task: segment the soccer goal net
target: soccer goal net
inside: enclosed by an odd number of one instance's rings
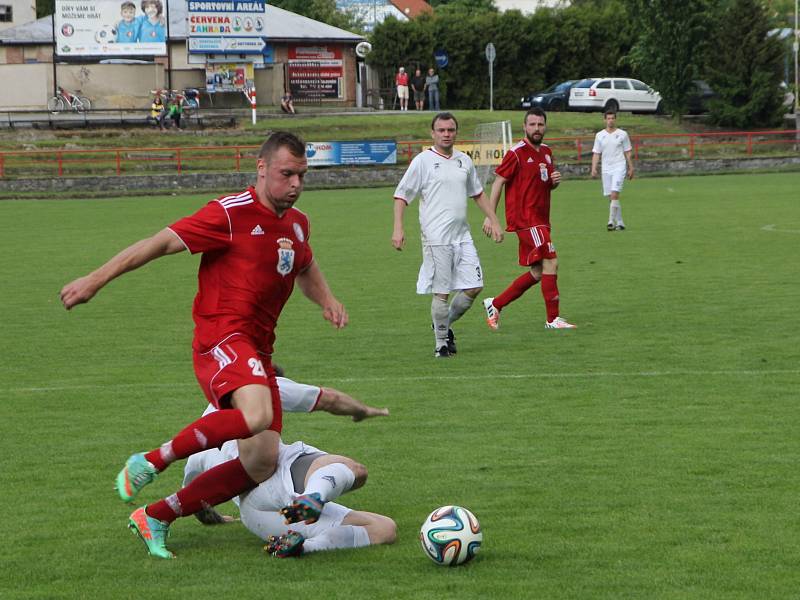
[[[499,165],[512,143],[511,121],[496,122],[479,124],[475,130],[472,157],[481,182],[484,187],[494,171],[495,167]]]

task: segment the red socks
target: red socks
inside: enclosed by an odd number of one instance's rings
[[[557,284],[557,275],[553,275],[543,274],[541,281],[541,290],[545,303],[548,322],[552,322],[555,318],[559,316],[559,294]]]
[[[228,440],[248,438],[252,435],[241,411],[237,409],[226,409],[217,411],[200,418],[182,430],[170,441],[158,448],[145,454],[145,458],[160,472],[173,462],[212,447],[218,447]]]
[[[245,470],[240,460],[236,458],[215,467],[201,474],[186,487],[174,494],[153,504],[147,506],[146,513],[151,517],[169,523],[181,516],[191,515],[201,510],[206,505],[214,506],[256,487],[257,483],[251,479]]]
[[[501,309],[521,296],[527,290],[539,281],[533,277],[533,272],[529,271],[514,280],[508,288],[502,292],[499,296],[495,297],[492,303],[497,310],[503,310]]]

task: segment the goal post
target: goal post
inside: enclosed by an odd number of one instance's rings
[[[510,148],[512,144],[512,134],[510,121],[504,121],[478,124],[475,129],[472,152],[470,154],[482,184],[485,188],[495,169],[501,162],[505,154]]]

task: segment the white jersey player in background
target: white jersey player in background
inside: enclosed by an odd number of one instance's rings
[[[483,288],[483,275],[478,255],[471,236],[467,216],[467,197],[473,197],[490,222],[490,235],[497,243],[503,240],[503,230],[484,192],[472,160],[468,155],[454,148],[458,127],[457,119],[450,113],[444,112],[436,115],[431,123],[433,146],[419,153],[412,161],[394,193],[394,223],[392,242],[395,249],[402,250],[405,243],[403,220],[405,209],[416,197],[420,196],[419,213],[423,258],[417,282],[417,294],[432,294],[431,315],[435,338],[435,356],[441,358],[450,357],[456,353],[455,338],[451,325],[467,311]],[[449,295],[454,292],[453,296],[448,306]]]
[[[289,445],[280,443],[277,467],[274,475],[251,491],[233,500],[239,506],[242,523],[254,534],[268,542],[264,549],[277,557],[287,557],[315,551],[359,547],[375,544],[392,543],[396,536],[396,525],[390,517],[370,512],[352,510],[332,501],[345,492],[361,487],[367,479],[367,468],[348,457],[331,455],[299,441]],[[351,416],[356,422],[372,416],[388,416],[388,410],[368,406],[338,390],[301,384],[284,377],[277,377],[282,407],[285,412],[311,412],[319,409],[333,414]],[[228,441],[219,449],[215,448],[193,455],[184,466],[184,485],[215,466],[239,456],[236,441]],[[282,508],[288,506],[301,494],[316,498],[322,506],[320,517],[314,522],[297,523],[287,526]],[[223,516],[210,506],[196,515],[204,524],[219,524],[235,521],[231,516]],[[216,410],[210,405],[204,415]]]
[[[602,159],[602,172],[603,194],[609,198],[609,217],[607,227],[608,232],[615,230],[621,231],[626,229],[622,217],[619,197],[622,190],[624,180],[627,172],[628,179],[632,179],[634,175],[634,168],[631,156],[632,147],[628,134],[623,130],[616,127],[616,113],[612,111],[606,111],[603,116],[607,127],[596,134],[593,149],[591,172],[593,179],[598,176],[597,163]]]

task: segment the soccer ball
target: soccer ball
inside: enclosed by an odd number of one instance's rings
[[[458,506],[443,506],[433,511],[426,519],[421,528],[419,536],[423,550],[427,556],[437,564],[444,566],[455,566],[468,562],[473,558],[480,548],[483,536],[480,525],[475,515],[465,508]]]
[[[95,35],[95,39],[98,44],[116,43],[117,39],[117,31],[115,26],[111,25],[103,25],[100,29],[96,30]]]

